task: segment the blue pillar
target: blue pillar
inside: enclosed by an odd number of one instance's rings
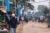
[[[20,5],[17,5],[17,13],[18,19],[17,19],[19,22],[20,12]]]
[[[6,11],[10,11],[10,0],[5,0]]]
[[[17,16],[20,17],[20,5],[18,5],[17,10],[18,10],[17,13],[18,13]]]

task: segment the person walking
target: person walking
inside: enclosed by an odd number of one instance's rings
[[[50,12],[48,15],[48,28],[50,28]]]
[[[12,16],[10,20],[10,33],[16,33],[16,27],[18,23],[17,20],[17,18],[15,18],[15,14],[12,14]]]
[[[24,16],[24,20],[27,24],[28,22],[28,17],[26,16]]]

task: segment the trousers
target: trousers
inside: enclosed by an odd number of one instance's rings
[[[10,29],[10,33],[16,33],[16,29],[11,27]]]

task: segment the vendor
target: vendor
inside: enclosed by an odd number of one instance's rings
[[[4,14],[7,13],[3,10],[0,10],[0,22],[3,22],[4,18]]]

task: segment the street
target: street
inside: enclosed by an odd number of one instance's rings
[[[23,33],[50,33],[50,29],[48,28],[47,27],[47,23],[42,23],[34,22],[30,21],[29,23],[24,25],[20,31],[21,32],[18,31],[20,33],[20,32]],[[21,28],[21,27],[20,26],[20,28]],[[23,31],[21,31],[21,30],[22,30]]]

